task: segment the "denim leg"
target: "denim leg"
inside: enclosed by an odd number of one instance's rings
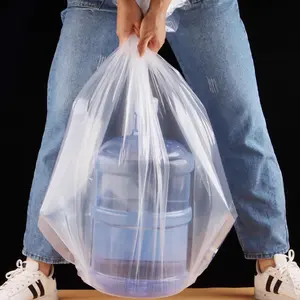
[[[235,227],[246,258],[251,259],[272,257],[275,253],[287,253],[289,246],[284,191],[282,175],[268,133],[260,102],[253,63],[246,31],[240,18],[237,0],[197,0],[188,11],[179,11],[180,19],[180,24],[177,32],[168,34],[168,39],[177,58],[188,82],[204,104],[212,123],[216,136],[224,167],[238,214],[238,218]]]
[[[69,5],[67,9],[63,14],[63,27],[51,69],[48,85],[48,105],[47,119],[41,146],[38,156],[29,202],[26,229],[24,237],[24,243],[23,254],[34,259],[48,263],[55,264],[66,262],[52,247],[40,232],[37,225],[40,210],[50,179],[65,131],[67,124],[70,111],[75,98],[83,86],[102,61],[115,50],[118,45],[118,41],[115,33],[116,29],[116,16],[114,11],[110,11],[110,8],[105,9],[105,5],[100,0],[90,0],[85,2],[77,1],[69,1]]]

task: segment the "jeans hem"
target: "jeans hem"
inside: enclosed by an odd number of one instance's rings
[[[267,253],[244,253],[244,257],[247,259],[267,259],[272,258],[277,254],[286,254],[290,248],[289,246],[287,247],[273,252]]]
[[[37,255],[39,254],[34,254],[24,249],[23,249],[22,253],[23,255],[32,259],[39,262],[43,262],[49,264],[69,264],[69,262],[62,258],[51,258],[43,256]]]

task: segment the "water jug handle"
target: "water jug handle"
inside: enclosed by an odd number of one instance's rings
[[[134,112],[134,127],[132,133],[132,135],[137,135],[138,134],[137,121],[137,114],[138,113]]]
[[[138,120],[138,116],[136,112],[134,112],[134,128],[132,130],[132,135],[137,135],[138,133],[138,127],[137,129],[138,123],[137,124]],[[157,115],[158,112],[158,99],[154,97],[153,98],[154,109]]]

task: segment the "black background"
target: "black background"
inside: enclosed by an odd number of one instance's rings
[[[1,100],[0,137],[1,149],[1,187],[0,226],[1,230],[0,245],[0,281],[4,280],[5,272],[15,268],[15,260],[20,258],[25,226],[27,204],[35,162],[43,131],[46,113],[46,86],[49,69],[61,28],[60,11],[66,6],[62,0],[24,0],[22,1],[5,1],[0,8],[1,87],[0,94]],[[254,57],[261,100],[274,146],[284,177],[287,200],[287,211],[291,246],[299,256],[295,258],[300,262],[300,237],[298,231],[298,177],[299,161],[298,157],[299,117],[296,105],[299,99],[299,76],[295,70],[298,63],[298,55],[294,42],[299,31],[296,22],[296,9],[288,1],[240,0],[241,15],[245,23]],[[253,286],[254,262],[245,260],[234,231],[232,231],[209,267],[199,278],[194,287],[227,286]],[[70,265],[57,266],[58,289],[79,289],[90,288],[78,278],[74,267]],[[176,66],[176,62],[167,44],[160,53]]]

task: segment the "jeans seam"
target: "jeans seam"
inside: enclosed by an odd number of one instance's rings
[[[238,237],[239,242],[241,247],[242,247],[243,251],[246,247],[245,244],[243,240],[242,233],[239,227],[239,218],[238,216],[234,225],[234,230],[235,230]]]

